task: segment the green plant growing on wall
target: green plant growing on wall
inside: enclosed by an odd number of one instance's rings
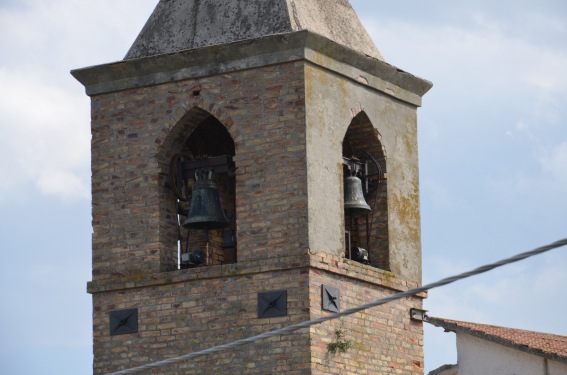
[[[353,341],[345,339],[346,332],[343,327],[342,322],[341,325],[335,332],[335,340],[327,345],[327,349],[328,353],[333,354],[340,353],[344,353],[353,346]]]

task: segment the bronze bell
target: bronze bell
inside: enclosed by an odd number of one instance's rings
[[[217,185],[213,180],[213,175],[211,171],[205,170],[198,170],[195,175],[195,182],[192,191],[191,203],[187,219],[183,223],[183,227],[193,229],[219,229],[229,226],[229,221],[225,214],[221,205],[220,196]]]
[[[350,250],[350,259],[354,260],[361,263],[368,264],[369,264],[369,254],[367,250],[360,247],[352,247]]]
[[[358,177],[354,176],[349,176],[345,178],[344,200],[344,204],[345,212],[353,217],[361,216],[366,215],[371,212],[371,207],[367,204],[364,198],[362,187],[362,181]]]

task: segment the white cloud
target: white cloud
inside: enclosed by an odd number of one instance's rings
[[[438,168],[445,166],[449,163],[436,154],[438,148],[451,153],[450,160],[469,161],[473,159],[478,166],[485,162],[495,163],[497,167],[481,170],[475,183],[488,188],[488,192],[500,194],[506,202],[516,202],[537,191],[558,193],[561,184],[565,185],[567,171],[563,147],[556,143],[567,138],[565,130],[567,91],[567,50],[553,44],[527,38],[517,24],[528,23],[534,32],[555,34],[566,37],[566,30],[553,25],[548,28],[542,17],[525,14],[522,22],[511,23],[496,22],[490,15],[476,11],[468,15],[468,23],[463,24],[442,22],[422,24],[411,20],[365,19],[368,29],[387,60],[389,55],[404,63],[390,62],[417,75],[433,81],[434,87],[425,97],[421,117],[422,140],[421,151],[430,148]],[[459,191],[451,197],[451,191],[444,189],[441,182],[423,179],[422,188],[425,196],[434,201],[436,207],[463,207],[457,199],[463,192]],[[466,154],[472,149],[464,147],[451,149],[454,144],[475,143],[479,154]],[[497,142],[498,137],[505,134],[511,137],[505,142]],[[499,168],[499,173],[485,173]],[[435,129],[428,129],[429,124],[435,124]]]
[[[99,0],[95,2],[87,2],[80,0],[54,0],[50,1],[28,0],[23,7],[3,8],[0,3],[0,24],[2,28],[0,35],[0,43],[4,49],[12,52],[3,59],[2,64],[17,65],[21,67],[55,71],[59,68],[65,67],[59,74],[68,74],[69,67],[74,68],[100,63],[104,63],[122,59],[130,45],[143,26],[153,8],[157,4],[157,0]]]
[[[77,175],[67,171],[42,171],[39,175],[37,181],[37,186],[42,194],[60,196],[64,198],[73,198],[77,197],[82,198],[88,198],[90,195],[90,190],[85,184],[84,179]]]
[[[0,92],[0,110],[2,125],[0,129],[0,147],[3,157],[0,162],[0,173],[7,178],[0,180],[0,197],[7,200],[27,185],[35,186],[42,193],[72,199],[89,197],[89,164],[90,134],[88,118],[83,118],[88,112],[88,99],[76,96],[58,87],[45,84],[41,77],[25,72],[0,69],[0,80],[3,84],[3,88]]]
[[[493,117],[500,111],[517,112],[519,119],[523,112],[535,116],[534,123],[558,122],[559,110],[564,106],[558,96],[564,98],[567,93],[567,54],[564,48],[559,48],[554,44],[526,38],[520,25],[529,24],[531,29],[551,34],[555,37],[564,39],[567,35],[565,29],[550,28],[541,16],[522,15],[522,22],[503,24],[502,19],[494,20],[489,14],[469,10],[466,15],[459,5],[455,5],[463,14],[456,20],[463,20],[462,24],[458,22],[448,23],[446,18],[441,22],[424,24],[406,17],[402,20],[390,19],[363,18],[369,32],[388,62],[419,76],[433,81],[435,87],[424,97],[425,105],[431,112],[431,105],[442,107],[449,113],[460,112],[463,117],[477,117],[479,108],[494,110]],[[440,116],[434,119],[442,127],[454,127],[460,124],[442,121]],[[491,120],[479,125],[479,132],[495,125]],[[437,97],[446,99],[450,94],[451,102],[437,102]],[[522,103],[517,102],[518,98],[523,99]]]
[[[26,194],[37,193],[62,199],[88,199],[90,188],[89,157],[90,153],[89,100],[80,84],[69,75],[69,69],[118,60],[122,58],[155,5],[156,0],[85,2],[81,0],[57,0],[49,1],[29,0],[13,6],[0,5],[0,49],[7,52],[0,63],[0,172],[3,177],[0,181],[0,202]],[[97,23],[89,21],[94,18]]]
[[[540,152],[539,160],[545,173],[551,176],[555,183],[563,188],[567,185],[567,141],[564,141],[548,151],[544,150]]]

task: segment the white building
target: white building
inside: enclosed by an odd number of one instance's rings
[[[429,375],[567,375],[567,337],[558,335],[515,329],[439,318],[427,317],[427,322],[448,331],[456,333],[458,361],[458,365],[445,365],[429,373]]]

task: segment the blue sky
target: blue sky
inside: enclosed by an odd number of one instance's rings
[[[387,62],[435,83],[418,112],[424,282],[429,282],[567,237],[567,3],[562,0],[519,1],[435,0],[426,2],[355,0],[351,1]],[[99,0],[92,2],[73,0],[23,0],[19,2],[0,0],[0,223],[0,373],[13,375],[44,374],[87,374],[91,372],[91,302],[85,286],[90,277],[90,156],[89,101],[82,86],[68,74],[71,69],[121,60],[158,1],[154,0]],[[426,305],[429,315],[567,335],[567,323],[561,314],[567,309],[567,249],[563,249],[478,277],[430,292]],[[456,361],[454,335],[426,325],[426,371]]]

